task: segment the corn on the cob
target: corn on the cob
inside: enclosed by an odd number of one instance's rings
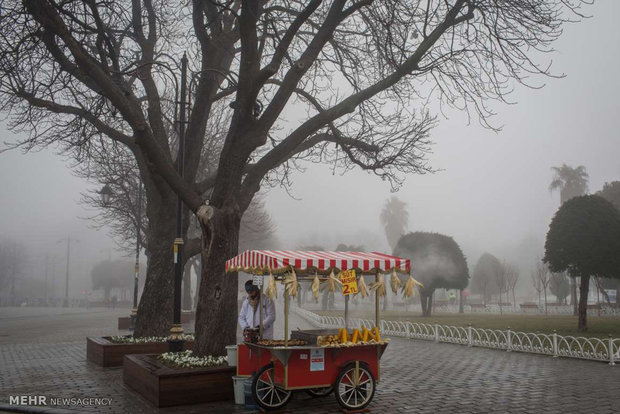
[[[407,298],[412,296],[416,294],[418,290],[417,286],[423,286],[421,283],[416,280],[410,275],[409,276],[405,284],[402,289],[403,295],[403,296]]]
[[[362,333],[358,330],[356,328],[353,332],[351,342],[355,344],[356,343],[357,343],[360,338],[361,334]]]
[[[315,274],[315,277],[312,283],[312,293],[316,303],[318,303],[319,297],[319,290],[320,282],[318,277],[319,276]]]
[[[373,329],[375,339],[377,342],[381,342],[382,341],[379,330],[377,326],[376,325]]]
[[[270,273],[269,281],[268,286],[266,290],[266,296],[272,300],[275,300],[277,297],[277,289],[276,282],[274,276]]]
[[[328,282],[328,288],[329,292],[335,292],[335,283],[342,284],[335,276],[333,270],[332,270],[329,277]]]
[[[365,282],[363,275],[360,275],[360,278],[358,282],[358,293],[360,293],[363,299],[369,295],[368,290],[368,288]]]
[[[362,340],[363,342],[367,342],[369,337],[369,330],[365,327],[363,327],[362,332]]]
[[[386,291],[385,282],[382,274],[380,272],[377,277],[377,281],[371,284],[370,288],[376,292],[374,293],[380,297],[382,297],[386,295]]]
[[[398,294],[398,289],[402,284],[402,282],[394,270],[391,275],[390,283],[391,289],[394,294]]]
[[[285,279],[286,293],[293,297],[296,297],[298,288],[298,283],[295,271],[292,269],[290,273],[285,276]]]

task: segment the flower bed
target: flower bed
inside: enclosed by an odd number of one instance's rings
[[[168,352],[158,356],[158,360],[167,366],[181,368],[192,368],[209,367],[222,366],[227,364],[227,356],[222,356],[216,357],[212,356],[200,357],[193,355],[193,351],[189,350],[181,352]]]
[[[134,337],[130,335],[124,335],[122,336],[114,336],[108,337],[110,342],[117,344],[131,344],[154,343],[167,343],[169,337],[162,336],[140,337]],[[194,334],[184,334],[182,338],[186,341],[194,341]]]
[[[108,367],[121,366],[123,363],[123,356],[131,354],[160,354],[168,351],[167,337],[157,337],[135,338],[128,336],[114,336],[112,337],[87,337],[87,360],[103,367]],[[194,344],[193,335],[185,335],[185,349],[192,350]]]
[[[210,364],[219,364],[215,366],[204,366],[196,368],[182,368],[169,366],[173,363],[190,363],[195,362],[194,358],[186,351],[173,356],[168,354],[125,355],[123,365],[123,379],[126,385],[141,395],[155,406],[160,407],[203,403],[213,401],[230,400],[234,398],[233,382],[232,378],[236,373],[236,368],[220,364],[226,361],[224,357],[213,357],[201,358],[201,363]]]

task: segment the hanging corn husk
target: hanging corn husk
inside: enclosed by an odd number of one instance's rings
[[[335,292],[335,284],[337,283],[341,285],[342,284],[340,280],[339,279],[335,277],[333,270],[331,272],[328,280],[329,292]]]
[[[312,293],[316,303],[318,303],[319,297],[319,290],[320,282],[317,274],[315,272],[315,277],[312,283]]]
[[[275,300],[277,297],[277,289],[276,282],[274,276],[273,276],[270,271],[270,274],[268,286],[266,290],[266,296],[272,300]]]
[[[327,279],[322,282],[321,290],[326,290],[329,292],[335,292],[335,287],[336,283],[341,284],[341,283],[339,279],[335,277],[333,270],[332,271]]]
[[[386,288],[384,279],[383,274],[379,273],[377,276],[377,281],[372,283],[371,282],[370,289],[375,291],[375,294],[379,296],[380,297],[382,297],[386,295]]]
[[[402,284],[402,283],[400,279],[394,270],[391,275],[390,283],[391,289],[394,294],[398,294],[398,289]]]
[[[361,274],[358,283],[358,293],[360,293],[363,299],[369,295],[368,288],[365,282],[363,274],[362,276]]]
[[[285,285],[286,293],[293,297],[296,297],[299,284],[294,269],[290,269],[292,271],[285,276],[285,282],[284,280]]]
[[[418,286],[424,287],[423,286],[423,285],[412,277],[410,274],[405,284],[402,289],[403,295],[406,299],[418,293]]]

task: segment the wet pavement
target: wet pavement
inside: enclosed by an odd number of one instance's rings
[[[393,339],[382,359],[382,378],[373,401],[369,407],[371,412],[390,413],[620,413],[620,365],[610,366],[605,363],[551,357],[405,339]],[[10,395],[46,396],[50,398],[78,398],[82,404],[38,407],[38,412],[169,413],[235,413],[248,412],[231,401],[156,409],[122,383],[122,368],[102,368],[86,361],[86,337],[128,333],[116,330],[116,318],[129,312],[125,309],[0,308],[0,402],[6,411]],[[332,413],[342,412],[333,395],[314,399],[301,392],[296,392],[284,412],[299,413]],[[308,328],[308,323],[293,315],[290,327]],[[109,399],[109,403],[94,405],[90,398]],[[282,321],[278,321],[275,332],[282,331]],[[10,410],[26,410],[26,407],[14,407]]]

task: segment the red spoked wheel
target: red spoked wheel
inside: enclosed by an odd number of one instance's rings
[[[373,374],[365,364],[360,363],[358,364],[349,364],[341,370],[335,384],[335,395],[338,402],[345,410],[357,410],[365,408],[372,400],[374,396],[376,383]]]
[[[292,391],[286,390],[275,384],[274,379],[274,370],[273,363],[270,363],[259,370],[252,383],[252,392],[255,402],[262,408],[266,410],[275,410],[282,407],[288,403],[292,395]]]

